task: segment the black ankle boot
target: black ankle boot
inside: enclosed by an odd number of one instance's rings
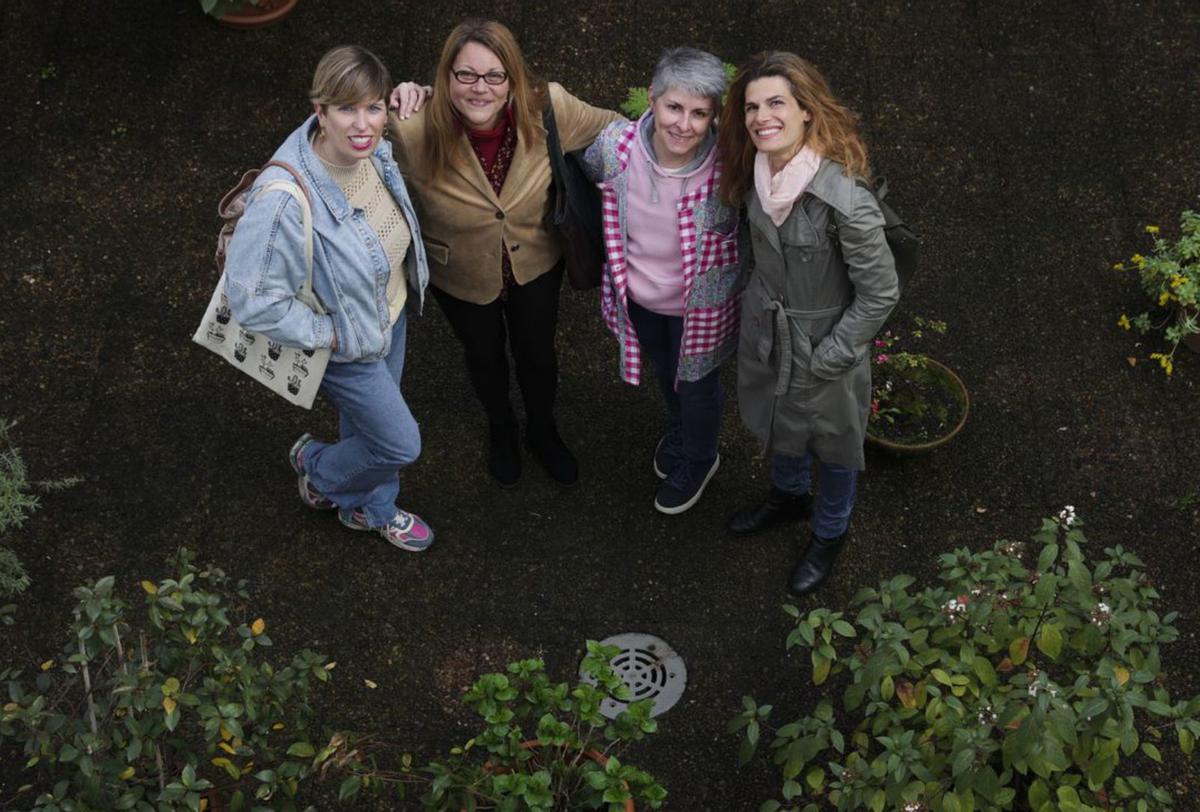
[[[756,506],[740,510],[733,515],[727,524],[727,529],[735,535],[751,535],[767,529],[777,523],[806,520],[811,515],[812,494],[791,494],[772,486],[764,502]]]
[[[578,465],[576,459],[559,435],[555,426],[551,424],[547,426],[532,427],[526,430],[526,445],[534,459],[543,467],[551,478],[563,485],[572,486],[578,483]]]
[[[516,425],[498,424],[490,424],[489,429],[488,470],[502,488],[513,488],[521,477],[521,458],[518,439],[518,430]]]
[[[847,533],[832,539],[824,539],[812,534],[808,548],[803,557],[795,565],[790,576],[789,591],[798,596],[803,595],[813,590],[828,578],[832,570],[834,562],[846,543]]]

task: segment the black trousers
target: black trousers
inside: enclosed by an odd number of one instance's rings
[[[518,385],[523,397],[528,430],[531,435],[552,428],[554,424],[553,409],[557,386],[558,368],[555,344],[560,291],[563,272],[561,264],[526,284],[509,286],[506,298],[481,305],[459,299],[433,286],[434,295],[463,346],[469,378],[491,425],[499,429],[516,429],[517,421],[509,395],[509,367],[505,344],[511,349]]]

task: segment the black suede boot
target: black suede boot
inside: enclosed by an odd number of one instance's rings
[[[552,423],[547,425],[529,427],[526,432],[526,445],[534,459],[543,467],[551,478],[565,486],[572,486],[578,483],[578,465],[576,459],[557,432],[556,426]]]
[[[513,488],[521,477],[521,457],[518,438],[518,429],[516,424],[491,423],[489,427],[488,470],[502,488]]]
[[[807,520],[811,514],[812,500],[811,494],[791,494],[772,486],[764,502],[756,506],[742,509],[735,513],[727,524],[728,531],[735,535],[743,536],[758,533],[778,523]]]
[[[846,543],[848,533],[844,533],[834,539],[824,539],[813,534],[804,556],[795,564],[790,577],[789,591],[796,596],[803,595],[813,590],[828,578],[832,570],[834,562]]]

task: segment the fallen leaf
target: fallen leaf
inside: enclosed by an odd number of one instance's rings
[[[1126,358],[1128,364],[1132,367],[1136,366],[1138,362],[1137,357],[1131,357]]]
[[[987,512],[988,508],[983,506],[976,506],[975,509],[976,513],[982,514]]]
[[[55,665],[55,660],[51,659],[41,663],[40,668],[43,671],[47,671]]]
[[[148,580],[144,580],[140,583],[145,592],[150,595],[155,595],[158,591],[157,586],[152,582]]]
[[[254,636],[262,635],[266,628],[266,624],[264,619],[260,617],[254,620],[251,625],[251,631]]]
[[[375,682],[369,679],[364,679],[364,684],[371,689],[375,689],[379,686]]]

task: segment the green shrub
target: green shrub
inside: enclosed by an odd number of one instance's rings
[[[914,578],[900,574],[854,596],[854,616],[821,608],[804,615],[793,605],[784,608],[796,621],[786,645],[808,650],[814,685],[824,685],[833,677],[845,716],[839,720],[828,697],[811,713],[775,730],[769,749],[781,771],[783,800],[763,803],[762,810],[866,809],[944,812],[1015,809],[1072,812],[1088,810],[1160,810],[1172,808],[1172,796],[1143,777],[1147,761],[1162,762],[1160,747],[1170,738],[1189,756],[1200,733],[1200,695],[1186,702],[1171,700],[1161,668],[1159,646],[1176,640],[1175,612],[1161,616],[1152,608],[1160,596],[1144,574],[1142,561],[1120,546],[1109,548],[1095,565],[1083,553],[1086,540],[1071,507],[1044,523],[1030,543],[1002,541],[977,554],[962,548],[941,557],[940,585],[913,592]],[[772,708],[745,697],[745,709],[730,726],[742,732],[742,761],[752,758]]]
[[[634,701],[611,722],[600,713],[601,703],[608,698],[628,700],[629,689],[614,672],[610,662],[619,649],[588,640],[581,681],[573,686],[548,680],[542,660],[531,659],[510,663],[506,672],[483,675],[466,694],[463,700],[477,712],[487,727],[463,745],[452,749],[450,757],[413,770],[411,755],[404,755],[400,771],[379,770],[368,739],[355,741],[338,733],[316,760],[354,773],[341,784],[339,797],[354,797],[364,786],[395,787],[403,795],[410,784],[427,787],[420,803],[431,810],[486,809],[519,810],[605,810],[621,812],[631,798],[643,809],[659,809],[667,793],[651,775],[618,758],[626,745],[656,731],[658,725],[650,716],[651,700]]]
[[[177,576],[157,582],[143,581],[144,617],[135,626],[128,604],[114,594],[112,576],[74,591],[78,602],[70,639],[58,660],[44,662],[31,685],[13,668],[0,672],[10,697],[0,713],[0,734],[21,746],[33,777],[28,787],[50,788],[36,797],[35,810],[197,810],[205,792],[221,799],[229,809],[293,809],[300,782],[310,775],[316,750],[306,735],[311,712],[307,702],[314,683],[328,680],[331,666],[323,656],[304,650],[281,668],[262,660],[260,649],[271,645],[263,619],[246,622],[243,584],[232,586],[221,569],[196,567],[193,555],[181,549],[176,562]]]
[[[26,518],[39,507],[39,500],[34,490],[49,491],[62,489],[77,484],[80,480],[76,478],[33,482],[29,481],[27,470],[19,449],[12,444],[10,432],[16,422],[0,419],[0,540],[12,530],[21,527]],[[7,547],[0,545],[0,598],[11,596],[24,591],[31,582],[16,553]],[[0,625],[12,624],[15,604],[0,605]]]

